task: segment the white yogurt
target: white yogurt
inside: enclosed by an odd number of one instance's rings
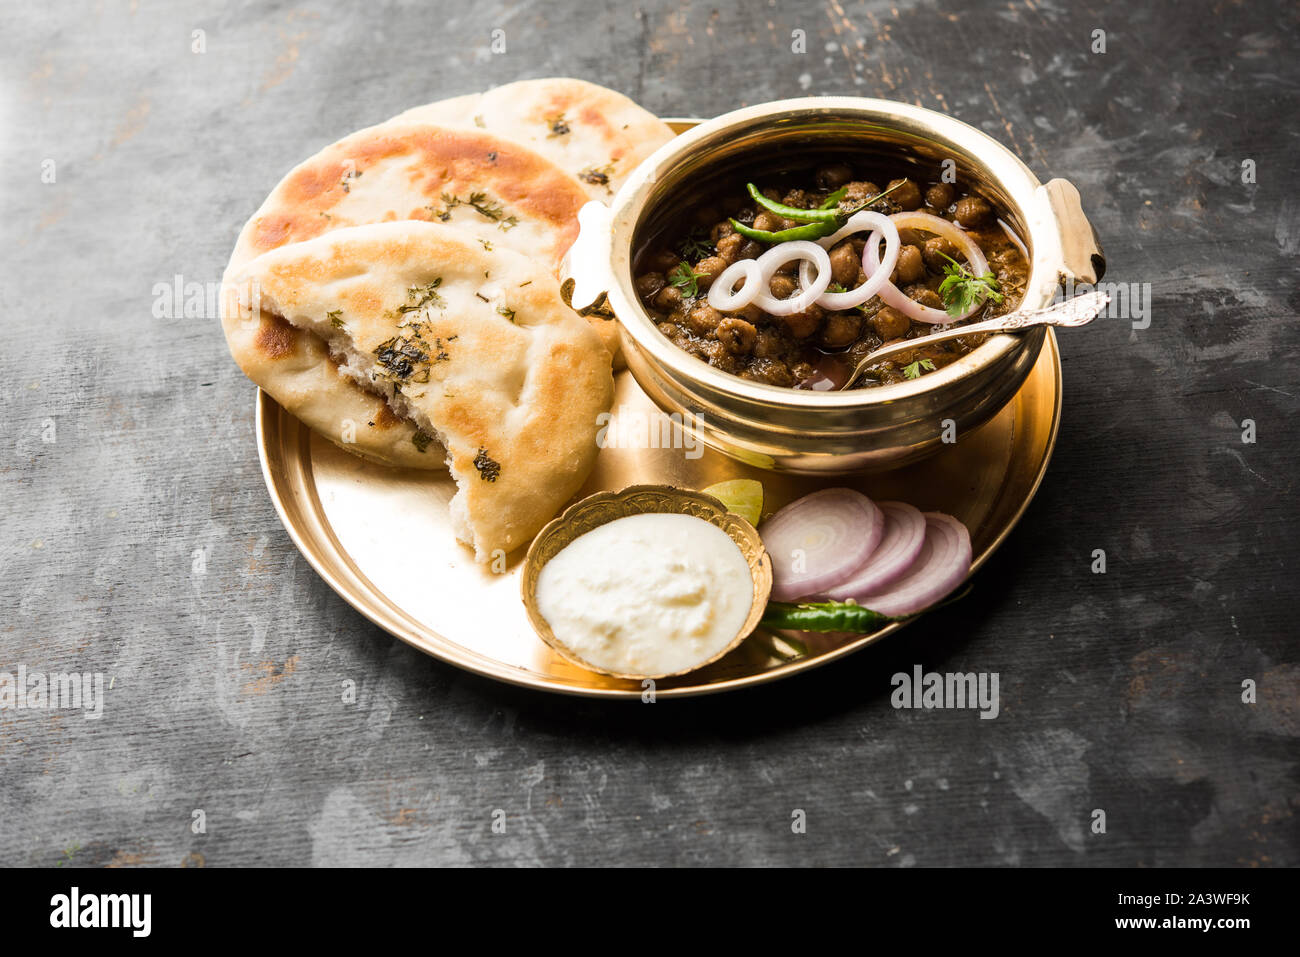
[[[600,670],[632,675],[658,676],[680,672],[710,660],[734,640],[745,621],[753,600],[753,581],[746,559],[738,546],[724,531],[704,520],[686,515],[652,513],[619,518],[580,536],[552,558],[538,575],[537,605],[559,642],[576,657]]]

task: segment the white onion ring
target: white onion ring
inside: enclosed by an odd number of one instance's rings
[[[912,565],[903,576],[875,593],[854,596],[858,603],[881,614],[893,617],[913,614],[930,606],[948,594],[964,580],[970,569],[972,557],[972,549],[968,530],[959,520],[941,513],[927,511],[925,538],[920,552]]]
[[[761,525],[760,534],[772,562],[773,573],[772,600],[785,601],[817,594],[842,582],[862,566],[879,544],[884,528],[884,517],[870,499],[855,490],[844,488],[831,488],[809,494],[787,505]]]
[[[820,245],[829,250],[844,239],[850,236],[868,229],[876,230],[880,229],[880,221],[890,221],[890,217],[867,210],[859,210],[846,220],[845,225],[829,236],[815,241]]]
[[[912,228],[932,233],[948,240],[959,248],[975,277],[989,271],[987,261],[979,247],[969,235],[947,220],[924,212],[913,211],[897,213],[890,217],[897,229]],[[881,286],[878,294],[882,300],[914,320],[931,324],[946,324],[967,318],[983,306],[983,302],[977,303],[955,318],[944,311],[925,306],[911,299],[889,281]],[[877,247],[879,240],[874,232],[869,238],[863,254],[863,268],[870,278],[878,271],[884,272]]]
[[[733,312],[743,309],[752,303],[763,287],[762,272],[756,259],[742,259],[733,263],[714,279],[707,294],[707,301],[709,305],[721,312]],[[738,292],[734,290],[735,284],[743,272],[744,283]]]
[[[879,272],[854,289],[843,292],[826,292],[817,298],[816,304],[830,311],[851,309],[866,302],[877,294],[892,273],[901,250],[901,240],[897,229],[889,218],[879,213],[864,210],[856,212],[848,219],[845,226],[830,236],[816,241],[824,248],[829,249],[847,237],[870,228],[874,235],[883,231],[885,238],[885,253]],[[810,263],[805,259],[800,268],[801,283],[807,288],[810,284]]]
[[[882,502],[876,504],[883,516],[885,525],[881,541],[863,565],[845,582],[827,589],[825,595],[832,600],[859,600],[860,596],[882,591],[908,572],[920,553],[926,537],[927,521],[924,515],[913,506],[900,502]]]
[[[829,285],[832,276],[828,253],[818,244],[807,240],[786,241],[770,248],[756,260],[761,270],[761,280],[759,290],[752,303],[773,316],[789,316],[803,312],[816,302]],[[790,298],[779,300],[770,295],[770,282],[780,267],[796,259],[810,259],[819,270],[816,279]]]

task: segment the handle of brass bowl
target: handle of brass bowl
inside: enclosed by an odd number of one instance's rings
[[[564,257],[560,267],[561,294],[567,304],[582,316],[597,315],[613,318],[614,314],[608,302],[607,293],[614,281],[610,269],[612,245],[612,210],[598,201],[590,201],[579,210],[579,235]]]
[[[1084,214],[1078,189],[1069,181],[1059,178],[1051,180],[1038,189],[1054,215],[1060,240],[1062,279],[1070,278],[1076,283],[1095,284],[1104,276],[1106,264],[1103,250],[1092,226]]]

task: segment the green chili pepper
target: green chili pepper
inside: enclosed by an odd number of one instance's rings
[[[762,625],[769,628],[819,632],[845,632],[868,633],[901,618],[891,618],[855,603],[845,602],[796,603],[770,602],[761,621]]]
[[[790,206],[774,201],[763,195],[753,183],[748,183],[746,187],[750,195],[760,207],[778,216],[800,222],[811,223],[832,223],[838,221],[839,215],[837,211],[826,209],[806,209]]]
[[[749,239],[770,244],[796,240],[816,240],[832,234],[844,226],[850,216],[870,206],[901,186],[901,182],[851,209],[844,211],[830,211],[831,219],[812,222],[788,229],[774,232],[754,229],[731,218],[730,223],[739,234]],[[757,191],[752,184],[747,184],[752,196],[766,209],[786,218],[795,218],[778,210],[792,210],[799,213],[823,212],[797,209],[773,203]],[[835,196],[838,203],[846,189],[842,188],[828,198],[827,203]]]
[[[863,634],[877,630],[888,624],[906,620],[914,615],[890,617],[853,602],[827,602],[799,603],[769,602],[760,623],[764,627],[781,630],[795,630],[813,632],[852,632]],[[967,586],[924,610],[933,611],[960,600],[970,592],[971,586]]]
[[[841,224],[837,221],[810,223],[788,229],[775,232],[754,229],[739,222],[733,218],[729,220],[733,227],[740,235],[755,241],[772,244],[795,240],[815,240],[830,235],[840,228]]]

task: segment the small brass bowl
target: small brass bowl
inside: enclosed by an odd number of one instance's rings
[[[728,511],[720,500],[699,492],[660,485],[635,485],[616,492],[599,492],[579,501],[543,528],[535,538],[527,552],[521,578],[521,594],[531,624],[545,643],[563,658],[584,669],[625,679],[665,678],[690,672],[716,661],[734,649],[755,630],[766,608],[773,581],[772,564],[756,529],[742,517]],[[666,674],[630,674],[604,670],[577,658],[560,643],[538,607],[536,591],[541,570],[555,555],[583,534],[619,518],[648,513],[661,513],[690,515],[704,520],[724,531],[740,549],[750,569],[753,586],[753,598],[749,613],[735,638],[714,656],[689,668]]]

